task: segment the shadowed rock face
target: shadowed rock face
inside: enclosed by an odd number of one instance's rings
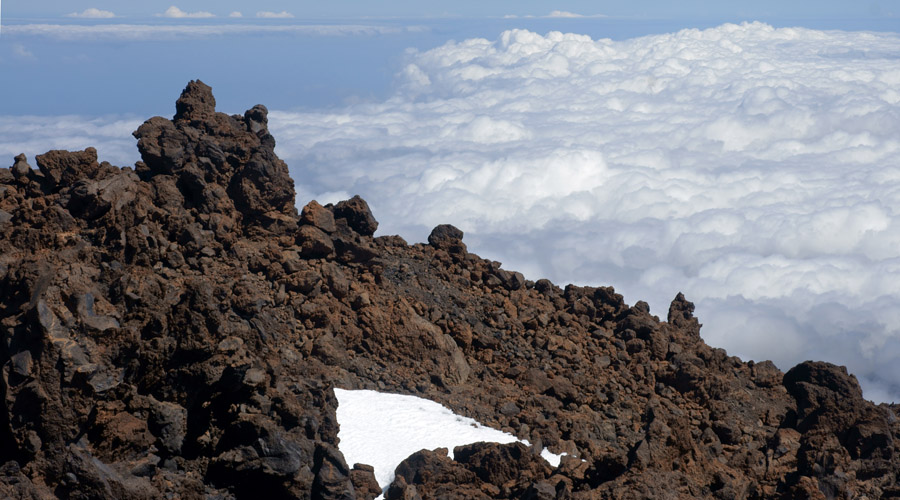
[[[475,444],[455,449],[456,462],[442,450],[423,450],[402,463],[387,498],[887,498],[899,496],[896,408],[863,401],[857,381],[840,366],[807,361],[783,375],[771,362],[745,363],[703,343],[692,303],[679,293],[662,323],[642,301],[631,307],[611,287],[558,287],[545,279],[535,282],[467,251],[461,230],[445,224],[434,229],[427,244],[409,245],[398,236],[374,236],[378,222],[359,196],[332,206],[309,202],[298,216],[287,166],[276,157],[263,105],[233,116],[217,112],[210,88],[192,81],[178,99],[174,119],[150,118],[135,133],[143,160],[133,170],[98,161],[96,150],[53,151],[36,157],[37,171],[20,154],[0,178],[0,498],[374,498],[378,492],[370,466],[346,463],[338,448],[333,387],[376,389],[424,396],[534,444]],[[535,454],[542,446],[570,454],[554,469]]]

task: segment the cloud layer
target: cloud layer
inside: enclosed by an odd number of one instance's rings
[[[211,18],[216,16],[210,12],[204,11],[190,12],[186,12],[174,5],[169,7],[166,11],[161,14],[162,17],[173,18]]]
[[[114,13],[110,11],[93,8],[89,8],[81,12],[74,12],[66,15],[66,17],[80,18],[91,19],[101,19],[112,18],[116,17]]]
[[[583,15],[570,12],[569,11],[553,10],[545,17],[552,18],[580,18],[584,17]]]
[[[323,24],[317,25],[305,24],[285,25],[225,24],[101,24],[97,25],[79,24],[25,24],[3,26],[4,35],[12,37],[37,37],[68,41],[141,41],[193,39],[213,37],[250,35],[257,34],[278,34],[298,36],[373,36],[421,31],[423,28],[412,26],[406,27],[354,24]]]
[[[506,31],[495,40],[472,39],[410,54],[392,99],[327,111],[296,113],[272,111],[269,116],[279,155],[291,166],[301,206],[314,197],[322,203],[360,194],[370,203],[380,223],[379,234],[400,234],[410,241],[424,241],[433,225],[450,222],[464,230],[469,249],[537,279],[614,286],[631,302],[647,299],[654,313],[665,317],[668,303],[679,290],[696,303],[706,341],[745,358],[774,360],[783,370],[807,358],[842,363],[859,376],[869,399],[900,401],[900,145],[900,39],[897,35],[781,29],[755,23],[613,41],[571,34]],[[97,146],[102,158],[122,165],[135,161],[133,131],[141,121],[63,117],[0,117],[0,158],[52,149]]]
[[[131,166],[137,159],[135,139],[130,135],[146,118],[128,117],[105,117],[88,118],[80,116],[0,116],[0,168],[11,166],[15,155],[25,152],[32,167],[37,167],[33,156],[54,149],[82,150],[88,147],[97,147],[101,161],[108,161],[119,166]]]
[[[279,19],[284,19],[293,18],[294,15],[286,11],[277,12],[265,11],[260,11],[256,13],[256,17],[260,18]]]
[[[697,303],[705,339],[740,357],[773,360],[785,369],[804,359],[823,359],[844,364],[861,377],[868,398],[900,401],[900,240],[900,68],[900,39],[895,35],[779,29],[756,23],[681,32],[617,42],[554,32],[545,36],[521,30],[507,31],[496,40],[472,39],[412,55],[396,96],[384,103],[360,105],[329,113],[271,113],[271,128],[300,185],[299,204],[312,197],[325,201],[357,193],[370,201],[383,231],[422,242],[433,225],[450,222],[465,230],[470,249],[535,278],[548,277],[558,283],[613,284],[631,303],[644,298],[660,316],[679,290]]]
[[[514,15],[512,14],[503,16],[504,19],[529,18],[539,18],[562,19],[598,18],[607,17],[602,14],[586,15],[560,10],[554,10],[544,16],[524,15]]]

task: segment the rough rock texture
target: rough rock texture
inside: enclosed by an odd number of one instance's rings
[[[899,498],[896,408],[863,401],[857,381],[841,367],[808,361],[783,374],[769,362],[743,362],[703,343],[691,303],[679,294],[662,322],[641,301],[629,307],[611,287],[558,287],[544,279],[534,283],[466,250],[459,229],[438,225],[426,244],[409,245],[398,236],[373,236],[378,223],[359,197],[331,206],[310,202],[296,214],[293,184],[266,128],[266,109],[257,105],[241,116],[218,113],[209,86],[192,81],[178,100],[174,120],[152,117],[135,132],[143,159],[133,170],[98,162],[96,151],[53,151],[36,157],[37,171],[20,155],[0,179],[0,498],[373,498],[377,493],[370,466],[347,464],[338,449],[333,387],[378,389],[427,397],[535,445],[476,444],[455,449],[455,462],[442,450],[423,450],[402,463],[387,496],[392,499],[437,498]],[[535,454],[542,447],[571,454],[553,469]]]

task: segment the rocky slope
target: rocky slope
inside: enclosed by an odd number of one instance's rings
[[[479,444],[456,448],[454,462],[441,450],[423,450],[401,464],[387,495],[390,499],[467,498],[900,498],[900,461],[894,441],[900,429],[892,407],[863,401],[858,382],[842,367],[806,361],[783,374],[769,362],[747,363],[703,343],[691,303],[679,294],[663,322],[642,301],[630,306],[611,287],[558,287],[546,280],[533,281],[467,251],[462,232],[451,226],[436,226],[427,243],[410,245],[398,236],[374,236],[378,223],[360,197],[324,207],[312,200],[297,214],[288,167],[275,155],[264,106],[255,106],[242,116],[217,113],[211,89],[199,81],[190,83],[177,101],[174,119],[151,118],[135,132],[143,162],[122,169],[98,160],[96,151],[52,151],[36,157],[37,171],[21,156],[0,173],[0,498],[261,498],[372,499],[377,493],[370,467],[346,463],[338,448],[333,387],[373,389],[419,395],[530,441],[535,446]],[[543,447],[571,454],[554,470],[535,453]]]

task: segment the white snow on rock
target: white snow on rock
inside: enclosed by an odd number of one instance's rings
[[[511,434],[482,425],[473,419],[457,415],[439,403],[413,396],[385,393],[368,390],[347,390],[335,388],[334,392],[339,404],[336,414],[340,429],[338,434],[340,450],[349,466],[358,463],[371,465],[380,487],[387,488],[394,479],[394,471],[399,463],[415,452],[425,449],[448,448],[450,458],[453,458],[453,447],[478,442],[495,442],[503,444],[519,441],[527,445],[528,441],[520,440]],[[562,457],[544,449],[541,456],[554,467],[559,465]]]

